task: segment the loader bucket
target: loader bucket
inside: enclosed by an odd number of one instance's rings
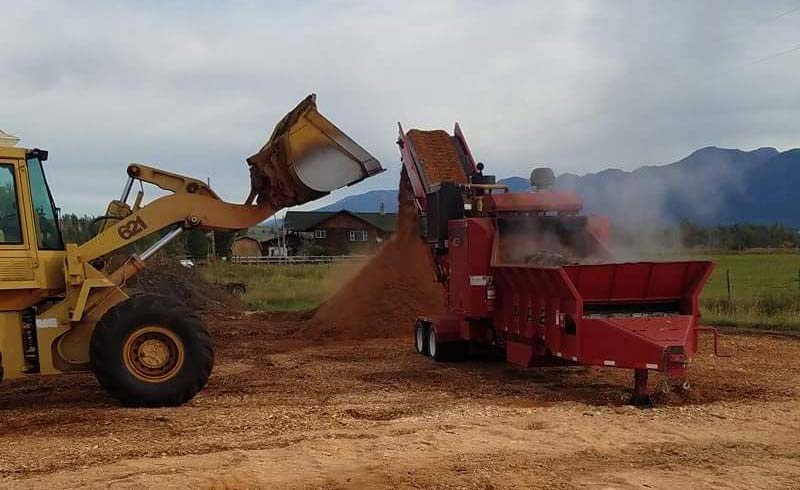
[[[276,209],[305,203],[322,197],[336,189],[353,184],[384,170],[376,159],[317,111],[314,93],[302,101],[278,123],[268,141],[257,154],[246,159],[250,167],[252,188],[248,203],[256,197],[259,204],[269,204]]]

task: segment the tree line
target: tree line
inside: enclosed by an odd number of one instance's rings
[[[737,224],[722,226],[705,227],[685,221],[680,224],[680,232],[684,247],[706,247],[714,249],[735,250],[740,250],[756,248],[797,248],[800,244],[800,231],[777,224],[769,225]]]
[[[685,220],[676,225],[670,226],[655,226],[644,229],[640,227],[628,228],[612,225],[612,241],[616,245],[641,249],[651,248],[670,249],[686,249],[699,248],[734,251],[763,248],[800,248],[800,231],[780,224],[767,225],[753,224],[741,224],[706,226]]]

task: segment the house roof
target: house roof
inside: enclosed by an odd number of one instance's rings
[[[330,212],[318,211],[288,211],[284,218],[284,225],[287,230],[298,231],[309,231],[317,227],[322,223],[337,215],[343,214],[347,214],[361,220],[374,227],[388,232],[392,232],[396,230],[397,213],[356,213],[344,210]]]

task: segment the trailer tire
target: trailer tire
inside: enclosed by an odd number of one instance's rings
[[[432,359],[438,362],[451,362],[463,360],[466,356],[468,344],[462,341],[446,342],[439,342],[435,326],[431,326],[428,330],[427,342],[428,354]]]
[[[421,320],[417,320],[415,327],[415,349],[418,354],[425,356],[429,356],[428,343],[428,335],[429,325]]]
[[[152,294],[142,294],[130,298],[109,309],[95,327],[90,344],[90,364],[100,385],[123,404],[137,406],[174,406],[182,404],[194,397],[206,384],[213,367],[214,355],[211,338],[206,328],[198,317],[181,303],[164,296]]]
[[[428,331],[427,342],[427,354],[432,358],[437,361],[442,360],[442,355],[440,349],[440,345],[437,339],[437,335],[435,327],[431,327]]]

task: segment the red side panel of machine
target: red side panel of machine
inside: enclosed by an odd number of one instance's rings
[[[500,265],[493,268],[496,293],[497,309],[494,316],[494,327],[505,336],[507,358],[509,362],[526,367],[531,365],[535,357],[544,355],[546,346],[553,354],[565,352],[569,353],[577,352],[576,337],[562,332],[566,312],[573,316],[581,311],[581,299],[562,269],[558,267],[538,267],[532,266]]]
[[[581,319],[578,325],[579,350],[576,354],[581,364],[662,371],[674,378],[684,378],[686,365],[696,350],[696,346],[693,338],[696,334],[697,317],[692,315],[679,315],[667,318],[651,317],[629,318],[610,317]]]
[[[413,146],[410,140],[406,135],[401,125],[398,123],[399,130],[400,134],[397,143],[400,149],[403,167],[409,178],[409,180],[418,210],[422,210],[426,209],[426,195],[427,191],[422,169],[420,168],[420,164],[415,157]]]
[[[473,171],[476,170],[476,166],[477,164],[471,152],[465,137],[463,133],[459,124],[455,122],[454,131],[454,137],[459,143],[468,162],[467,170]]]
[[[697,302],[698,295],[712,268],[710,262],[688,262],[654,263],[637,263],[577,265],[560,267],[544,267],[521,265],[496,265],[493,270],[497,291],[497,311],[495,315],[495,327],[508,334],[509,346],[507,350],[509,361],[525,366],[530,365],[536,353],[535,344],[540,341],[552,355],[582,364],[666,371],[675,378],[683,376],[686,363],[696,351],[696,327],[699,314]]]
[[[713,266],[709,261],[683,261],[681,262],[646,262],[574,265],[563,266],[567,275],[586,303],[597,302],[607,303],[680,301],[681,313],[690,314],[695,312],[699,293]]]
[[[450,275],[449,279],[448,304],[451,311],[468,318],[484,318],[490,314],[489,288],[491,287],[490,264],[488,259],[491,254],[495,229],[493,220],[486,218],[471,218],[473,219],[452,220],[448,223]]]

